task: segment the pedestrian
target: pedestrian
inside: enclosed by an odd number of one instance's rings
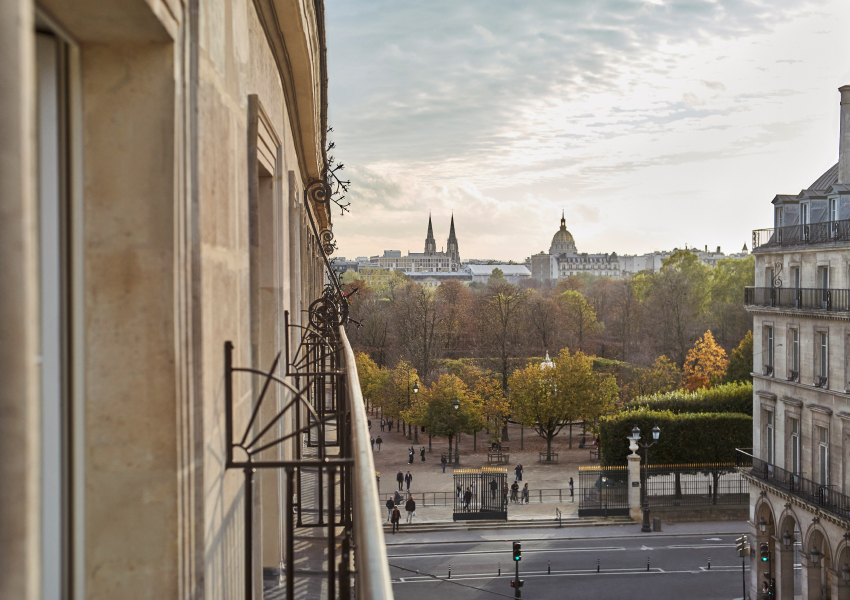
[[[463,494],[463,492],[461,484],[457,484],[456,488],[457,494],[457,498],[460,500],[462,500]]]
[[[380,428],[382,432],[385,430],[386,421],[382,416],[380,423]]]
[[[424,464],[425,460],[425,450],[424,446],[423,446],[420,451],[421,460]]]
[[[404,475],[403,473],[400,469],[397,474],[396,479],[398,483],[398,488],[401,490],[404,482]]]
[[[402,500],[402,496],[399,491],[400,490],[396,490],[394,496],[394,503],[395,505],[399,505]]]
[[[383,442],[381,436],[378,436],[376,440],[376,443],[378,447],[378,450],[380,453],[381,445]]]
[[[489,485],[490,487],[492,500],[495,500],[498,487],[498,485],[494,477],[492,479]]]
[[[388,521],[391,521],[393,509],[395,505],[393,498],[388,498],[387,502],[386,503],[386,507],[388,510]]]
[[[412,446],[410,446],[408,452],[408,464],[412,464],[414,460],[415,452]]]
[[[469,487],[468,486],[464,494],[464,498],[465,510],[468,511],[470,510],[470,505],[472,498],[472,493]]]
[[[367,419],[368,424],[368,428],[371,432],[371,429],[372,425],[371,420]]]
[[[393,425],[393,421],[391,420],[389,420],[388,423],[388,431],[391,432],[392,432]]]
[[[441,457],[442,472],[445,473],[446,463],[447,465],[447,460],[445,455],[444,453]]]
[[[405,505],[405,508],[407,512],[407,522],[412,524],[412,520],[414,515],[416,506],[411,494]]]
[[[373,451],[374,451],[375,443],[375,438],[371,436],[370,437],[370,443]]]
[[[769,585],[767,581],[763,581],[762,589],[761,592],[761,596],[763,600],[770,600]]]
[[[473,499],[477,501],[477,484],[474,480],[471,485],[471,487],[472,495]]]
[[[406,483],[407,490],[409,493],[411,484],[413,477],[409,470],[404,478],[405,483]]]
[[[506,481],[503,485],[502,490],[502,502],[504,507],[506,507],[508,503],[508,499],[509,489]]]
[[[400,510],[396,505],[393,509],[391,521],[393,529],[392,531],[394,535],[399,527],[400,515]]]
[[[529,503],[529,497],[530,491],[528,485],[528,483],[525,483],[525,484],[522,491],[522,499],[526,504]]]
[[[511,501],[514,503],[518,503],[518,495],[519,485],[516,481],[512,484],[511,489]]]
[[[522,478],[523,468],[521,464],[519,462],[515,468],[516,477],[516,481],[522,481]]]
[[[574,502],[574,484],[573,479],[574,478],[570,477],[569,482],[569,490],[570,494],[571,502]]]

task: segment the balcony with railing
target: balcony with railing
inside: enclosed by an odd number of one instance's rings
[[[767,287],[745,287],[744,305],[750,307],[759,307],[793,309],[813,311],[842,312],[850,311],[850,289],[792,288]]]
[[[810,505],[845,520],[850,520],[850,497],[833,489],[834,486],[817,483],[804,477],[800,474],[791,472],[753,456],[752,449],[736,449],[736,461],[739,471],[746,476],[764,483],[774,488],[796,497]]]
[[[753,231],[752,244],[753,251],[760,250],[770,250],[788,247],[827,245],[845,243],[850,242],[850,220],[838,220],[798,225],[794,225],[755,230]]]

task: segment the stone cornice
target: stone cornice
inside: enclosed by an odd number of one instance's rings
[[[836,412],[836,416],[841,419],[850,421],[850,413],[849,413],[842,411],[837,413]]]
[[[806,407],[813,411],[823,413],[829,415],[833,414],[833,410],[825,406],[815,404],[811,404]]]
[[[779,399],[785,404],[799,407],[803,407],[803,401],[799,399],[789,396],[783,396]]]
[[[843,391],[819,388],[814,386],[784,379],[767,376],[762,375],[758,373],[751,373],[750,375],[755,379],[759,379],[763,381],[767,381],[782,385],[790,386],[795,388],[816,391],[823,394],[828,394],[844,398],[850,399],[850,394]]]
[[[777,399],[777,394],[764,390],[757,390],[756,393],[762,399],[771,401],[775,402]]]
[[[753,494],[753,488],[758,488],[780,498],[786,502],[798,507],[818,517],[823,521],[827,521],[843,528],[850,528],[850,519],[845,519],[831,513],[822,511],[817,505],[807,502],[802,498],[775,487],[762,480],[747,474],[745,470],[741,470],[740,472],[744,479],[748,481],[751,487],[750,490],[751,498]]]
[[[766,307],[756,306],[745,306],[745,309],[752,314],[757,314],[777,316],[784,316],[798,318],[803,317],[821,320],[850,322],[850,312],[828,311],[821,311],[787,308]]]

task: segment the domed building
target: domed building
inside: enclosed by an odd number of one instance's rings
[[[549,250],[549,255],[570,254],[577,254],[577,251],[574,239],[571,233],[567,230],[565,220],[564,212],[562,210],[562,216],[560,224],[560,228],[553,237]]]
[[[565,216],[563,211],[559,230],[554,234],[548,253],[542,252],[531,257],[532,273],[533,278],[542,281],[551,281],[565,278],[582,273],[587,273],[597,276],[618,278],[622,276],[619,258],[616,253],[596,254],[579,253],[572,234],[567,230]]]

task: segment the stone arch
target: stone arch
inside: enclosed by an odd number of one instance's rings
[[[839,542],[834,555],[836,559],[833,564],[833,583],[838,592],[837,597],[840,600],[845,600],[850,598],[850,583],[845,583],[843,577],[843,569],[846,564],[850,570],[850,541],[846,537]]]
[[[831,598],[833,584],[831,574],[834,561],[833,547],[828,535],[817,519],[813,519],[805,533],[801,560],[803,564],[804,580],[803,585],[804,597],[813,598]],[[821,553],[820,558],[816,565],[811,557],[811,552],[814,547]]]
[[[776,596],[780,600],[793,600],[799,589],[798,581],[795,577],[795,565],[798,561],[799,554],[802,550],[803,536],[801,529],[801,521],[799,516],[790,504],[786,504],[778,519],[778,524],[774,546],[776,559],[775,563]],[[785,533],[792,537],[793,542],[785,547]]]
[[[753,564],[759,566],[751,569],[751,595],[758,598],[763,585],[768,579],[766,572],[775,572],[776,568],[774,564],[776,556],[775,541],[777,528],[776,513],[770,498],[764,492],[757,498],[754,509],[752,525],[754,529],[755,542],[752,548],[756,558]],[[762,544],[767,544],[771,554],[769,569],[763,568],[759,558]],[[765,532],[761,531],[762,518],[765,523]]]

